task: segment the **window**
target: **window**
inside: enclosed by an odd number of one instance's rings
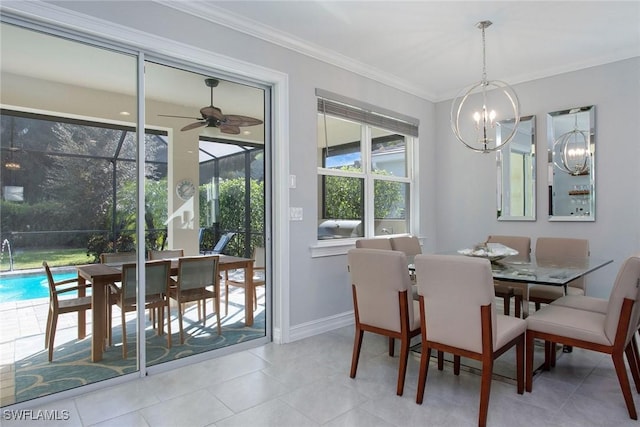
[[[412,145],[417,135],[417,125],[366,109],[319,97],[317,121],[318,195],[318,240],[342,239],[410,233],[411,196],[413,183],[412,166]]]

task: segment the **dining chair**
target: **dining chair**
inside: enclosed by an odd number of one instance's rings
[[[157,317],[160,321],[157,329],[159,335],[163,333],[164,317],[165,308],[167,315],[167,346],[171,349],[171,326],[169,296],[171,264],[171,260],[156,260],[145,262],[145,301],[144,308],[159,312]],[[122,355],[123,359],[127,359],[126,313],[137,310],[137,291],[138,287],[137,272],[137,264],[131,263],[122,265],[122,270],[121,291],[118,296],[117,303],[121,311],[122,343]]]
[[[395,339],[400,340],[400,352],[396,395],[403,395],[403,393],[411,338],[420,334],[420,318],[417,302],[410,297],[411,286],[407,270],[406,254],[398,251],[362,248],[348,250],[348,267],[352,288],[355,322],[355,334],[350,376],[355,379],[361,349],[364,331],[388,337],[389,343],[389,356],[394,356]]]
[[[217,331],[219,336],[221,332],[220,313],[219,306],[220,284],[218,272],[218,266],[219,256],[214,255],[210,256],[205,256],[183,257],[178,259],[178,278],[176,286],[170,288],[170,297],[176,301],[178,305],[178,310],[180,334],[180,342],[184,345],[183,320],[183,303],[195,301],[202,301],[202,317],[203,327],[206,323],[206,299],[213,299],[214,306],[217,322]]]
[[[184,257],[184,249],[166,249],[164,250],[149,250],[148,255],[148,260],[163,260]]]
[[[265,286],[266,259],[265,248],[263,247],[254,247],[253,258],[254,262],[253,267],[253,278],[252,282],[254,299],[254,310],[257,309],[258,303],[258,298],[255,289],[256,286]],[[229,285],[246,289],[245,273],[244,269],[239,269],[231,272],[225,269],[225,315],[228,315],[229,290]]]
[[[382,249],[383,250],[393,250],[391,244],[391,240],[388,238],[364,238],[356,240],[355,244],[356,248]]]
[[[421,356],[416,403],[421,404],[423,400],[431,352],[433,350],[454,354],[454,374],[458,375],[460,371],[460,358],[465,357],[480,361],[482,365],[478,426],[486,426],[494,360],[514,346],[516,347],[516,371],[517,393],[524,394],[524,352],[526,321],[519,318],[496,314],[494,288],[490,262],[486,259],[448,255],[416,255],[415,264],[419,296],[421,327]]]
[[[400,236],[396,237],[392,237],[389,239],[393,250],[400,251],[404,252],[408,257],[411,257],[422,253],[422,249],[419,240],[416,236]]]
[[[507,282],[498,280],[494,280],[494,284],[495,296],[503,299],[504,314],[509,316],[510,312],[511,297],[513,294],[515,302],[514,315],[521,318],[521,312],[524,311],[525,315],[529,312],[524,308],[528,303],[528,285],[514,282]],[[526,262],[530,261],[531,245],[531,241],[530,237],[523,236],[501,235],[490,235],[487,239],[487,243],[499,243],[518,251],[518,255],[509,258],[517,261]]]
[[[589,241],[586,239],[566,238],[548,237],[539,237],[536,242],[535,254],[538,264],[546,262],[552,262],[559,258],[585,258],[589,257]],[[586,295],[586,282],[584,277],[583,277],[570,282],[566,287],[549,285],[534,285],[529,288],[529,301],[534,303],[536,310],[540,309],[541,304],[548,304],[557,299],[565,295],[565,288],[568,295]]]
[[[112,253],[100,253],[100,263],[105,264],[120,264],[136,262],[137,260],[137,256],[136,252],[116,252]]]
[[[52,363],[54,347],[54,341],[56,332],[58,317],[60,314],[71,313],[76,313],[92,309],[91,296],[76,297],[61,297],[66,293],[77,293],[80,288],[76,279],[71,279],[55,281],[47,262],[43,261],[43,265],[46,274],[49,287],[49,307],[45,335],[45,347],[48,351],[48,361]],[[80,333],[80,325],[78,325],[78,339],[84,338]]]
[[[637,416],[624,359],[626,354],[630,369],[636,383],[636,390],[640,393],[640,371],[637,358],[633,348],[632,342],[640,321],[640,253],[628,257],[621,266],[617,275],[607,303],[606,312],[601,313],[602,303],[589,300],[570,298],[549,304],[534,313],[527,318],[526,390],[531,393],[533,382],[534,343],[537,338],[545,341],[545,368],[549,369],[552,352],[549,343],[559,343],[611,355],[618,380],[630,418],[637,420]],[[584,308],[598,309],[593,311]]]
[[[419,240],[416,236],[400,236],[389,238],[390,243],[393,250],[404,252],[408,258],[408,262],[411,262],[414,256],[422,253],[422,249]],[[413,269],[409,271],[409,275],[412,285],[412,299],[417,300],[417,288],[415,284],[416,281],[415,270]]]
[[[110,346],[113,344],[112,335],[112,306],[117,304],[118,296],[121,291],[121,282],[114,282],[109,285],[109,298],[107,306],[107,334],[108,342]],[[136,252],[109,252],[105,253],[100,253],[100,264],[110,264],[121,265],[127,263],[135,263],[137,260],[137,256]]]

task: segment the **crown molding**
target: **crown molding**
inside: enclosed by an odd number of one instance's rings
[[[436,95],[396,76],[371,67],[370,65],[359,62],[328,49],[323,48],[308,41],[301,39],[259,22],[218,7],[211,3],[186,1],[178,2],[169,2],[161,0],[151,0],[166,7],[172,8],[218,25],[223,26],[312,58],[335,66],[429,101],[435,99]]]

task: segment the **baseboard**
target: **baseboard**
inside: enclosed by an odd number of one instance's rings
[[[291,342],[299,340],[323,333],[354,324],[354,311],[350,311],[339,314],[305,323],[299,325],[291,326],[289,338]]]

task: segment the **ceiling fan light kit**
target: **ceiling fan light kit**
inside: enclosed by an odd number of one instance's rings
[[[200,108],[201,118],[167,115],[159,115],[163,117],[190,118],[198,121],[182,127],[180,131],[187,131],[202,127],[216,127],[223,133],[236,135],[240,133],[240,127],[259,125],[264,121],[251,117],[236,115],[227,115],[223,114],[221,109],[213,105],[213,89],[219,85],[219,80],[214,78],[205,78],[205,85],[210,88],[210,105]]]
[[[485,153],[495,151],[500,149],[512,140],[516,133],[520,117],[519,101],[516,93],[507,83],[497,80],[488,80],[486,73],[486,52],[485,29],[492,25],[492,21],[481,21],[475,25],[482,31],[482,48],[483,68],[482,77],[480,81],[461,91],[452,103],[450,118],[452,130],[457,139],[467,147],[475,151]],[[499,120],[510,119],[514,119],[513,130],[503,139],[497,129]]]

